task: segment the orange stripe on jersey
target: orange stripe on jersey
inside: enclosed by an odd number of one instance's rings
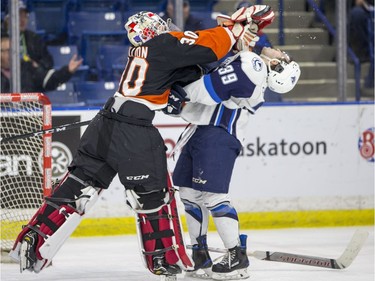
[[[194,32],[200,36],[197,39],[189,36],[189,33],[185,32],[186,33],[180,32],[170,32],[171,35],[175,37],[181,42],[181,38],[187,38],[186,44],[188,44],[194,40],[194,44],[204,46],[210,48],[214,52],[218,59],[220,59],[226,55],[230,50],[234,43],[234,39],[230,36],[230,32],[229,32],[223,27],[216,27],[214,28],[208,29]]]
[[[146,100],[154,104],[160,105],[165,104],[167,104],[168,100],[169,92],[170,94],[170,89],[167,90],[161,94],[156,95],[152,95],[148,94],[144,96],[140,95],[134,97]]]

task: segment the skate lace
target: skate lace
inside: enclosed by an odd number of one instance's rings
[[[236,250],[235,249],[233,250],[228,252],[223,258],[219,264],[224,265],[222,266],[228,265],[228,267],[231,267],[232,262],[235,258],[236,254]]]

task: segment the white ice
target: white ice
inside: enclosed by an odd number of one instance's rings
[[[151,274],[144,267],[138,249],[137,237],[133,235],[123,235],[125,236],[85,238],[70,238],[63,246],[53,260],[53,265],[37,274],[26,271],[20,275],[18,264],[1,264],[1,281],[27,280],[50,281],[94,280],[116,281],[120,280],[127,281],[146,281],[160,280],[160,277]],[[251,230],[242,232],[248,234],[248,248],[252,251],[258,250],[277,251],[331,258],[338,258],[344,250],[355,231],[358,227],[338,227],[336,228],[316,228],[264,230]],[[250,280],[259,281],[374,281],[374,227],[360,227],[369,231],[370,235],[361,251],[350,267],[344,270],[336,270],[307,266],[263,261],[250,257]],[[211,232],[208,235],[208,240],[211,247],[223,247],[217,233]],[[177,280],[198,280],[181,275]]]

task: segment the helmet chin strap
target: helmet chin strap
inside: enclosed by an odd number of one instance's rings
[[[267,56],[263,54],[261,54],[260,57],[266,60],[266,63],[269,71],[271,71],[272,70],[271,65],[272,62],[276,62],[275,66],[276,65],[281,63],[281,60],[274,58],[272,59]]]

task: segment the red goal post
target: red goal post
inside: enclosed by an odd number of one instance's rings
[[[41,204],[44,196],[50,195],[52,188],[52,157],[51,153],[52,141],[52,134],[45,134],[43,135],[1,143],[0,162],[0,187],[1,209],[1,252],[10,250],[16,237],[21,230],[23,225],[26,224]],[[0,132],[1,138],[5,138],[41,130],[50,129],[52,126],[51,103],[47,96],[40,93],[0,93]]]

